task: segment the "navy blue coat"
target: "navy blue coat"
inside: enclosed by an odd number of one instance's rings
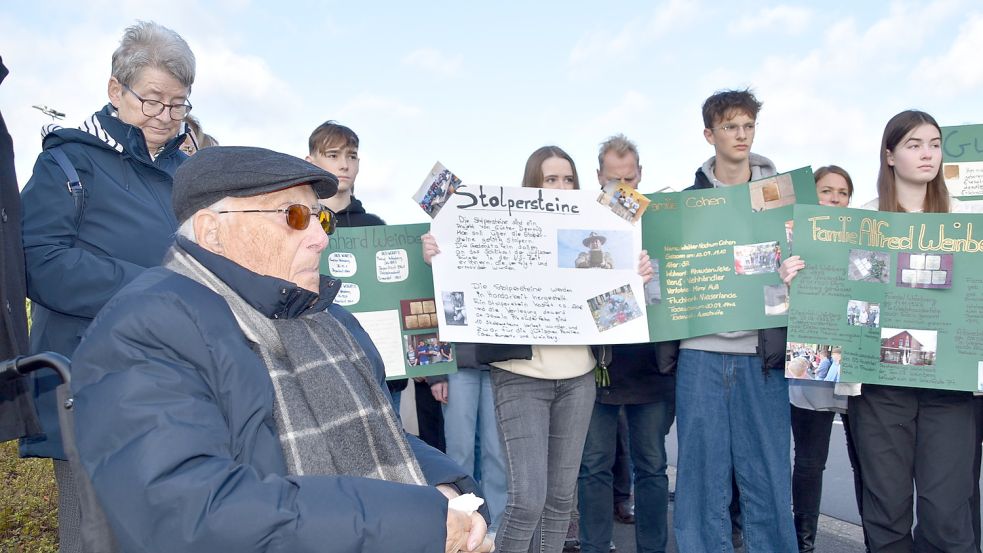
[[[22,192],[23,212],[23,236],[29,298],[33,301],[30,352],[53,351],[71,357],[88,325],[108,299],[148,267],[159,265],[177,227],[171,204],[172,173],[188,157],[178,149],[185,136],[181,134],[168,142],[155,160],[150,157],[142,131],[114,117],[111,104],[82,124],[86,130],[58,128],[45,136],[44,151],[37,159],[32,177]],[[33,378],[34,398],[46,435],[22,440],[22,455],[64,458],[58,426],[54,389],[60,381],[53,372],[44,371]],[[58,145],[66,154],[79,175],[86,195],[82,218],[77,223],[75,203],[66,186],[67,177],[47,150]]]
[[[274,390],[268,371],[247,340],[223,298],[198,283],[161,267],[145,272],[103,307],[76,353],[73,371],[77,443],[82,461],[124,552],[337,552],[341,553],[438,552],[444,551],[447,501],[436,488],[341,476],[288,476],[273,416]],[[380,355],[354,317],[332,301],[341,283],[323,276],[321,297],[283,280],[258,275],[179,238],[186,250],[268,317],[295,317],[309,310],[327,310],[345,325],[366,353],[383,390],[384,369]],[[407,436],[429,483],[453,483],[463,491],[472,491],[475,483],[453,461],[411,436]]]

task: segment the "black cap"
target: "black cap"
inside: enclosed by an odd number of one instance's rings
[[[178,222],[182,223],[197,211],[214,203],[225,197],[248,197],[277,191],[301,184],[310,184],[318,198],[329,198],[337,192],[338,180],[334,175],[300,158],[262,148],[241,146],[216,146],[202,149],[183,163],[174,174],[172,194],[173,208]]]

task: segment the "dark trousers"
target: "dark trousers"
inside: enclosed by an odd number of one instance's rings
[[[863,521],[872,553],[969,553],[978,551],[974,543],[971,502],[975,435],[973,400],[970,393],[864,384],[862,395],[851,397],[849,401],[850,422],[863,475]],[[918,524],[912,535],[914,492],[917,487]]]
[[[615,461],[612,469],[613,475],[613,497],[614,505],[630,501],[632,483],[631,472],[629,437],[628,421],[624,408],[620,409],[618,421]]]
[[[441,404],[433,397],[428,384],[414,381],[414,387],[416,411],[420,439],[426,443],[442,452],[446,452],[446,446],[444,432],[444,424]]]
[[[828,456],[832,424],[835,416],[835,412],[803,409],[791,405],[791,424],[794,443],[794,452],[792,482],[793,513],[800,516],[819,517],[822,491],[823,474]]]
[[[979,549],[981,543],[980,510],[980,499],[979,482],[981,475],[981,444],[983,444],[983,397],[974,397],[973,401],[974,407],[974,417],[976,426],[974,448],[975,457],[973,465],[972,503],[971,503],[973,522],[973,527],[976,547]]]
[[[846,414],[841,414],[840,416],[843,423],[846,441],[847,452],[853,473],[854,484],[858,513],[862,520],[863,514],[863,476],[852,431],[851,432],[850,416]],[[869,553],[870,549],[869,541],[865,528],[863,531],[864,535],[865,551]]]

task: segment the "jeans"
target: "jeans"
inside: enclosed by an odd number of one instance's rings
[[[492,518],[489,531],[496,532],[506,503],[506,479],[504,458],[497,428],[490,372],[486,370],[459,367],[458,372],[448,375],[448,401],[443,406],[445,440],[448,456],[461,465],[471,474],[480,473],[480,488]],[[480,458],[476,461],[475,456],[476,434],[480,440]]]
[[[635,479],[636,550],[640,553],[665,553],[667,545],[668,483],[665,438],[671,427],[674,415],[674,400],[670,398],[663,401],[624,406],[629,428],[630,451]],[[595,403],[581,463],[579,476],[580,536],[582,553],[607,553],[612,534],[613,522],[613,472],[620,406]]]
[[[976,553],[971,504],[975,434],[973,397],[970,393],[939,390],[864,384],[862,395],[849,397],[850,423],[863,475],[863,521],[872,553]],[[917,508],[917,525],[912,533],[913,508]]]
[[[629,457],[630,448],[628,437],[628,423],[625,413],[621,410],[618,423],[614,465],[612,469],[613,477],[613,506],[628,502],[631,498],[632,479],[631,474],[632,469]]]
[[[790,417],[787,382],[780,371],[772,371],[766,376],[762,373],[760,357],[750,355],[737,355],[682,349],[679,354],[676,382],[677,433],[679,449],[674,526],[678,549],[687,553],[712,552],[732,553],[730,508],[732,473],[738,483],[745,549],[747,553],[794,553],[798,550],[791,512],[790,443]]]
[[[577,477],[596,392],[594,377],[591,372],[575,378],[560,380],[538,379],[511,373],[500,369],[493,369],[491,374],[499,432],[505,452],[508,481],[507,503],[496,537],[496,550],[502,553],[558,553],[562,550],[576,490]]]

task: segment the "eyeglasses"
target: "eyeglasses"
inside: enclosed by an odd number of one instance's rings
[[[216,211],[220,214],[229,213],[285,213],[287,225],[294,230],[302,231],[308,228],[312,216],[316,216],[322,228],[327,235],[332,235],[336,227],[336,214],[328,208],[321,205],[311,207],[301,204],[292,204],[285,208],[260,210],[261,209],[247,210],[228,210]]]
[[[743,125],[731,124],[727,124],[717,127],[712,127],[711,130],[721,130],[726,134],[730,136],[737,136],[739,129],[743,129],[746,135],[754,134],[757,124],[756,122],[752,123],[747,123]]]
[[[188,102],[177,104],[168,104],[155,100],[148,100],[143,98],[134,91],[127,85],[123,85],[124,89],[129,92],[141,102],[142,106],[142,113],[148,117],[155,117],[161,114],[165,108],[169,108],[169,115],[171,119],[177,121],[184,120],[192,109],[192,105]]]

